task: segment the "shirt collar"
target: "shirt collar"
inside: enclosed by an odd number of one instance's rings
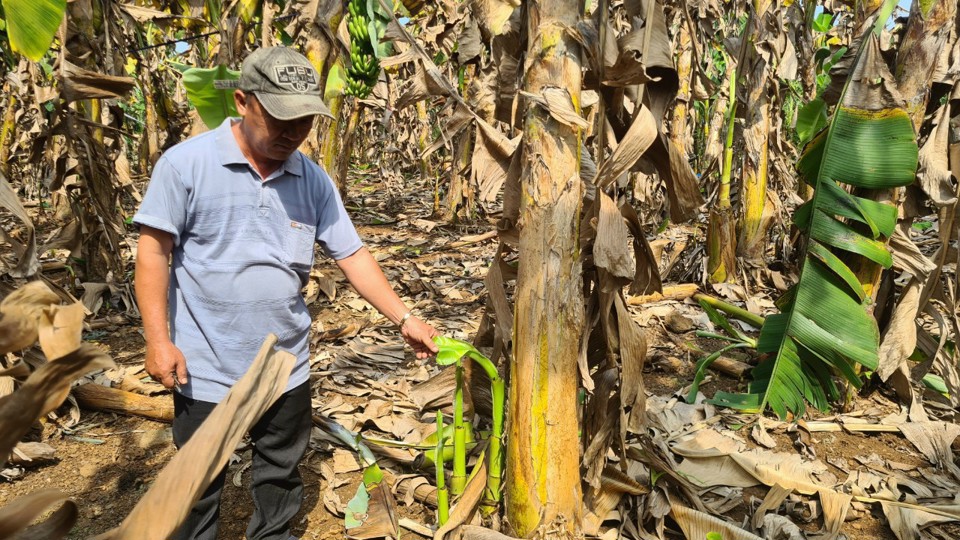
[[[231,165],[235,164],[250,165],[248,160],[239,147],[231,127],[233,123],[240,119],[227,117],[216,129],[215,133],[217,150],[222,165]],[[303,177],[303,157],[300,151],[296,150],[286,159],[277,172],[273,173],[270,177],[276,177],[278,172],[284,172]]]

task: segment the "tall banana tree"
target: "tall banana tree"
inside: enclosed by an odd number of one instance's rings
[[[509,424],[506,471],[508,482],[505,500],[508,519],[517,534],[524,538],[557,526],[579,533],[580,479],[576,414],[578,338],[584,327],[580,233],[578,229],[583,193],[580,172],[581,127],[556,121],[549,109],[529,106],[524,123],[523,158],[531,166],[521,180],[522,200],[519,210],[523,224],[519,243],[520,263],[517,281],[513,353],[510,367]],[[577,25],[579,2],[570,0],[543,0],[533,3],[540,12],[538,17],[528,17],[528,58],[535,58],[526,74],[525,91],[540,96],[558,82],[575,104],[579,100],[581,83],[580,47],[565,29]]]
[[[767,318],[758,341],[758,351],[769,354],[753,372],[753,379],[746,394],[716,393],[715,402],[740,409],[758,411],[771,407],[780,417],[805,413],[805,401],[822,410],[841,396],[831,376],[835,370],[858,388],[861,383],[856,367],[861,365],[873,370],[877,367],[879,333],[876,321],[868,311],[870,297],[844,259],[863,258],[887,268],[893,259],[884,244],[893,232],[896,221],[896,208],[850,194],[842,185],[875,190],[907,185],[914,181],[919,155],[913,125],[893,82],[893,78],[880,53],[879,35],[886,18],[882,13],[872,30],[864,37],[837,107],[827,127],[806,147],[797,165],[803,180],[814,187],[814,197],[797,210],[794,222],[807,237],[799,281],[781,300],[782,313]]]
[[[771,169],[771,153],[770,136],[773,128],[772,115],[772,87],[776,82],[774,71],[782,50],[782,44],[770,34],[777,31],[780,8],[780,2],[771,0],[752,0],[745,34],[742,39],[742,51],[737,73],[743,80],[743,89],[738,92],[744,97],[743,110],[745,117],[743,133],[744,150],[740,199],[742,211],[737,242],[737,252],[740,257],[755,264],[762,263],[764,257],[766,234],[772,219],[767,193]]]

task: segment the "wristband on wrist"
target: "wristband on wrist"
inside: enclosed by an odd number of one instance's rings
[[[413,312],[412,311],[408,311],[407,313],[402,316],[398,322],[397,327],[398,325],[398,329],[402,330],[402,329],[408,320],[413,316]]]

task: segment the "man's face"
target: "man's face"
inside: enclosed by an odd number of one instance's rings
[[[238,90],[235,94],[235,100],[238,111],[244,118],[241,128],[250,150],[256,153],[259,157],[277,161],[284,161],[301,145],[309,134],[314,124],[315,116],[308,116],[291,120],[279,120],[269,115],[254,95],[245,94]]]

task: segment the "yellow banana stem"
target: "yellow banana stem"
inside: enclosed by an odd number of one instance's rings
[[[0,169],[5,174],[9,174],[10,147],[11,147],[16,126],[15,117],[15,111],[17,103],[17,97],[9,90],[9,83],[3,87],[9,96],[3,118],[2,126],[0,126]]]

